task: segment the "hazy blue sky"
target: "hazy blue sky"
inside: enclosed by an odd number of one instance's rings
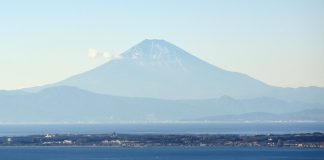
[[[87,56],[88,49],[93,48],[114,53],[120,53],[144,39],[163,39],[175,44],[202,59],[227,70],[242,72],[272,85],[288,87],[307,86],[324,86],[324,0],[306,0],[302,1],[294,0],[251,0],[247,1],[185,0],[136,0],[123,1],[93,0],[84,1],[80,0],[36,0],[21,1],[9,0],[0,2],[0,89],[13,89],[38,85],[54,82],[75,74],[88,70],[105,62],[105,58],[91,58]]]

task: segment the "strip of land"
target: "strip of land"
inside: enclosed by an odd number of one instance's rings
[[[221,147],[225,146],[230,147],[291,147],[314,148],[324,148],[324,133],[314,132],[316,133],[283,134],[255,135],[220,134],[140,134],[119,134],[115,133],[109,134],[52,134],[40,135],[18,136],[10,137],[6,136],[0,137],[0,146],[103,146],[126,147],[139,147],[162,146],[196,147]]]

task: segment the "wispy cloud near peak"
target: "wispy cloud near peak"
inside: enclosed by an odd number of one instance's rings
[[[89,48],[88,51],[88,56],[91,58],[102,58],[110,60],[115,59],[121,58],[122,57],[118,54],[115,54],[111,52],[105,51],[100,51],[96,49],[92,48]]]

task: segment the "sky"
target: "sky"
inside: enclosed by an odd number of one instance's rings
[[[0,89],[9,90],[37,86],[59,81],[71,76],[91,69],[108,61],[107,56],[89,56],[88,51],[98,50],[103,54],[107,53],[117,55],[145,39],[163,39],[172,43],[205,61],[224,69],[243,73],[271,85],[286,87],[319,86],[324,88],[324,0],[318,0],[210,0],[109,0],[52,0],[11,0],[9,1],[0,1]]]

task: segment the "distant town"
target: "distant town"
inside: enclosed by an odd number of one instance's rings
[[[0,137],[0,146],[101,146],[124,147],[140,147],[163,146],[193,147],[267,147],[289,147],[312,148],[324,148],[324,133],[314,132],[316,133],[286,134],[253,135],[219,134],[146,134],[142,135],[136,134],[119,134],[115,133],[109,134],[51,134],[41,135],[19,136],[14,136],[10,137],[6,136]]]

